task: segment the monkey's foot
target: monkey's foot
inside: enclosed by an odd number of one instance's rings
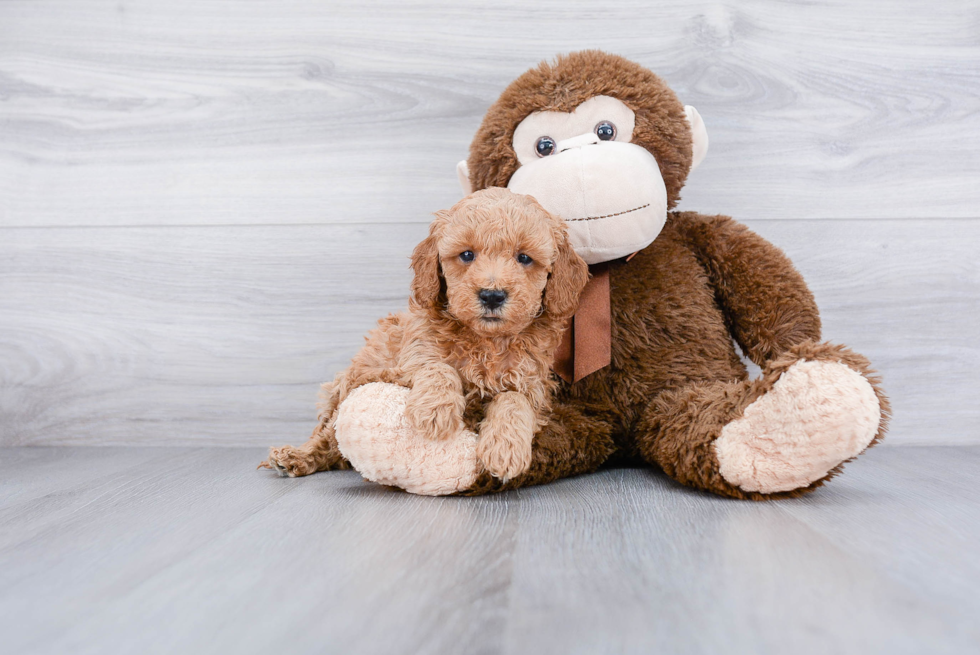
[[[874,388],[866,377],[839,361],[801,360],[788,367],[764,394],[749,405],[741,417],[727,424],[714,444],[722,477],[730,484],[744,491],[768,494],[799,489],[825,477],[835,467],[862,452],[874,439],[882,419],[881,407]]]
[[[341,453],[365,479],[386,485],[399,487],[411,493],[423,495],[446,495],[467,489],[475,482],[479,468],[476,450],[478,438],[473,431],[463,430],[451,438],[440,440],[428,439],[411,428],[405,414],[410,389],[395,384],[375,382],[360,387],[351,392],[339,407],[335,427],[335,435]]]

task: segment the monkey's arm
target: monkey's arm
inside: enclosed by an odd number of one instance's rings
[[[813,296],[802,277],[782,251],[744,226],[725,216],[705,216],[692,212],[682,212],[675,215],[680,230],[708,272],[717,301],[724,312],[732,333],[745,354],[760,366],[797,344],[807,340],[819,341],[821,327],[819,315]]]

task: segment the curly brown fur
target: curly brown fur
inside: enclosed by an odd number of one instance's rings
[[[887,420],[889,404],[865,358],[842,347],[819,342],[819,319],[809,291],[786,257],[755,234],[726,217],[673,212],[659,238],[630,262],[612,262],[613,365],[576,383],[560,383],[550,422],[535,437],[530,470],[506,484],[483,475],[466,496],[549,482],[570,475],[592,471],[617,454],[655,464],[680,483],[728,496],[756,500],[797,496],[817,488],[839,472],[841,465],[807,487],[784,493],[764,494],[739,490],[721,478],[713,445],[725,424],[740,417],[747,406],[767,392],[790,365],[802,360],[840,361],[866,377],[872,385]],[[731,242],[728,267],[750,269],[749,260],[761,272],[769,271],[768,281],[755,280],[748,274],[727,280],[737,296],[739,283],[751,286],[758,304],[744,314],[725,311],[713,272],[723,267],[710,261],[722,244],[711,244],[707,234]],[[745,352],[774,353],[759,380],[751,381],[732,343],[732,332],[739,333]],[[884,420],[872,444],[881,440],[888,422]],[[716,231],[699,229],[706,224],[716,226]],[[761,313],[769,319],[757,326]]]
[[[428,237],[417,246],[412,256],[413,280],[409,311],[382,319],[352,363],[322,387],[318,426],[305,446],[273,448],[264,466],[294,477],[349,466],[338,449],[333,430],[338,407],[354,388],[370,382],[391,382],[411,388],[405,415],[414,429],[433,440],[456,436],[467,418],[472,422],[482,416],[480,451],[485,468],[499,479],[510,479],[522,473],[530,463],[531,442],[535,432],[547,423],[554,386],[550,373],[553,356],[588,275],[586,265],[571,249],[563,222],[545,211],[534,199],[501,189],[486,189],[464,199],[448,211],[437,212]],[[487,290],[504,291],[507,297],[498,307],[481,300],[480,293]]]

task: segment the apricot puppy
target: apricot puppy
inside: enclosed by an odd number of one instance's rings
[[[550,371],[567,320],[573,315],[588,275],[586,263],[571,248],[564,222],[543,209],[532,197],[515,194],[503,188],[488,188],[466,197],[449,210],[437,212],[428,236],[415,249],[411,259],[414,273],[409,311],[381,319],[350,366],[322,387],[317,428],[304,446],[271,448],[269,459],[260,465],[294,477],[325,470],[350,467],[338,449],[334,433],[337,408],[353,389],[371,382],[393,382],[410,388],[405,418],[416,431],[433,440],[456,436],[465,426],[479,429],[478,455],[485,468],[496,477],[511,480],[529,467],[534,432],[546,423],[554,385]]]

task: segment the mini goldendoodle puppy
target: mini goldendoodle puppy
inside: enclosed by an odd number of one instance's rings
[[[547,420],[554,385],[550,369],[566,323],[573,314],[588,276],[587,266],[570,246],[564,222],[545,211],[533,198],[494,187],[467,196],[448,211],[437,212],[428,236],[414,250],[411,263],[414,273],[409,311],[385,318],[366,336],[367,343],[348,367],[321,388],[318,426],[304,446],[272,448],[264,466],[289,476],[301,476],[325,470],[349,468],[333,437],[337,408],[354,388],[372,382],[391,382],[411,388],[405,417],[415,430],[431,439],[450,439],[466,427],[479,429],[478,457],[489,472],[500,479],[510,479],[528,469],[533,435]]]

